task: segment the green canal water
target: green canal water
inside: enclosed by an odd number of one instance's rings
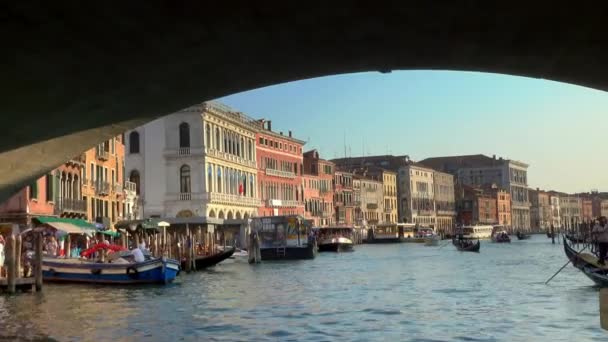
[[[209,271],[180,275],[176,283],[165,287],[109,287],[74,285],[47,285],[42,293],[0,297],[0,340],[28,339],[70,341],[140,340],[153,341],[201,340],[208,341],[558,341],[608,341],[608,334],[600,329],[597,288],[570,265],[547,286],[543,282],[567,261],[561,247],[541,235],[529,240],[503,244],[482,243],[480,254],[457,252],[451,244],[443,248],[409,244],[357,246],[355,253],[321,254],[316,260],[266,263],[253,266],[238,262],[222,264]]]

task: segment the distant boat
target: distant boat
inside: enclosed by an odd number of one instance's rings
[[[501,226],[494,226],[492,232],[491,238],[493,242],[498,243],[509,243],[512,241],[511,240],[508,234],[505,229]]]
[[[223,261],[229,258],[233,255],[235,251],[235,247],[230,248],[208,256],[195,256],[194,260],[196,269],[202,269],[214,266]],[[182,260],[181,267],[182,265],[182,269],[186,269],[186,260]]]
[[[436,235],[428,237],[426,237],[424,242],[425,246],[438,246],[440,241],[440,237]]]
[[[478,239],[475,244],[472,240],[466,239],[458,240],[460,239],[453,239],[452,241],[454,246],[460,251],[467,252],[479,252],[480,250],[480,242]]]
[[[352,239],[353,235],[353,227],[324,227],[317,230],[319,235],[318,240],[318,246],[319,252],[337,252],[352,251],[354,246]]]
[[[524,234],[520,232],[517,232],[516,236],[518,240],[526,240],[531,238],[531,235],[527,234]]]
[[[473,226],[466,226],[461,228],[462,233],[465,239],[487,239],[491,238],[494,227],[489,225],[475,225]]]

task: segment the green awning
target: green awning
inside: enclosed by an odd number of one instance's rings
[[[121,235],[120,233],[116,231],[111,231],[108,230],[104,231],[98,231],[97,233],[103,234],[108,236],[115,237],[115,238],[120,236]]]
[[[41,216],[32,218],[42,224],[47,224],[55,222],[72,224],[81,228],[94,230],[96,229],[95,225],[88,222],[82,219],[77,219],[57,217]]]
[[[96,232],[96,229],[94,225],[84,220],[80,219],[76,219],[55,217],[39,216],[32,219],[39,224],[44,224],[52,227],[58,230],[63,231],[69,234],[92,234]]]

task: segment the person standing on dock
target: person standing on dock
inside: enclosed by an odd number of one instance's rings
[[[599,218],[599,224],[595,225],[593,229],[593,233],[596,234],[597,243],[599,250],[599,257],[598,264],[603,265],[605,264],[605,259],[608,252],[608,227],[606,217],[603,216]]]

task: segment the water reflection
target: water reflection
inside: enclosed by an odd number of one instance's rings
[[[48,338],[60,340],[87,340],[136,339],[157,340],[194,339],[239,341],[262,340],[397,340],[426,341],[476,340],[483,341],[520,341],[541,340],[564,341],[605,341],[605,334],[599,329],[598,290],[574,268],[568,267],[546,287],[543,282],[566,261],[560,246],[554,246],[545,238],[538,236],[531,240],[504,245],[484,243],[480,254],[455,252],[450,246],[441,249],[412,245],[359,246],[354,254],[324,254],[312,261],[267,263],[252,266],[238,263],[225,264],[210,271],[180,276],[178,282],[168,287],[93,287],[78,285],[47,286],[43,294],[0,297],[0,338]]]

